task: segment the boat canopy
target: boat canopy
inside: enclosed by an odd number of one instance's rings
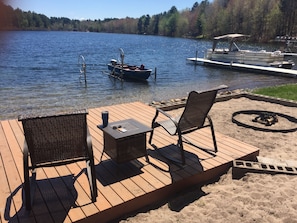
[[[230,45],[229,49],[230,51],[233,44],[234,44],[237,49],[238,49],[237,45],[234,43],[234,39],[242,37],[249,37],[249,35],[240,34],[236,34],[237,33],[233,34],[228,34],[220,36],[214,37],[213,45],[212,50],[213,52],[215,49],[218,41],[224,39],[228,39],[230,41]]]

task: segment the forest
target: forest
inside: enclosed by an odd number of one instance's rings
[[[153,15],[144,15],[139,18],[130,18],[128,14],[126,18],[106,18],[103,20],[76,20],[63,17],[48,17],[44,15],[29,11],[23,11],[19,9],[13,9],[11,6],[1,3],[0,20],[0,26],[2,30],[37,30],[60,31],[78,31],[101,32],[116,33],[135,34],[158,35],[173,37],[200,38],[208,38],[229,33],[243,33],[251,36],[250,40],[260,42],[267,42],[273,40],[277,36],[297,36],[297,0],[291,0],[204,0],[199,3],[195,2],[191,7],[178,11],[176,7],[172,6],[168,11]]]

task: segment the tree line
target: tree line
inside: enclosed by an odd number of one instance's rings
[[[297,36],[297,0],[291,0],[204,0],[199,3],[195,2],[192,7],[179,11],[174,5],[168,11],[153,15],[144,15],[139,18],[132,18],[128,17],[120,19],[116,18],[107,18],[103,20],[79,20],[62,17],[50,17],[30,11],[26,12],[19,9],[13,9],[11,6],[1,3],[0,20],[0,28],[7,30],[46,30],[103,32],[116,33],[137,34],[158,35],[174,37],[201,38],[208,38],[229,33],[241,33],[250,35],[252,41],[266,42],[273,39],[277,36]]]

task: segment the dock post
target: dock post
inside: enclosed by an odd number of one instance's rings
[[[83,64],[83,69],[85,84],[87,82],[86,75],[86,64]]]
[[[79,69],[80,73],[80,78],[81,78],[83,74],[85,82],[85,83],[87,82],[86,75],[86,66],[87,66],[85,62],[85,59],[83,55],[79,55],[78,60]]]

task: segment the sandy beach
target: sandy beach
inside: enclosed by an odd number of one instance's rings
[[[243,177],[238,180],[232,178],[232,167],[228,172],[220,177],[218,181],[201,187],[199,186],[187,189],[169,199],[158,204],[140,211],[120,221],[121,223],[130,222],[160,222],[164,223],[173,222],[202,222],[206,223],[233,222],[247,223],[254,222],[267,222],[272,223],[276,222],[291,223],[297,222],[297,175],[278,174],[274,175],[263,173],[248,173]],[[222,133],[258,147],[260,150],[260,156],[284,161],[289,160],[297,161],[297,131],[287,133],[277,132],[257,131],[253,129],[239,126],[231,121],[232,114],[237,111],[246,110],[261,110],[277,112],[297,118],[297,108],[262,101],[252,100],[244,97],[215,103],[210,112],[215,127],[215,131]],[[283,118],[279,118],[278,121],[272,128],[281,129],[296,127],[296,123],[294,124]],[[247,117],[242,117],[244,121]]]

